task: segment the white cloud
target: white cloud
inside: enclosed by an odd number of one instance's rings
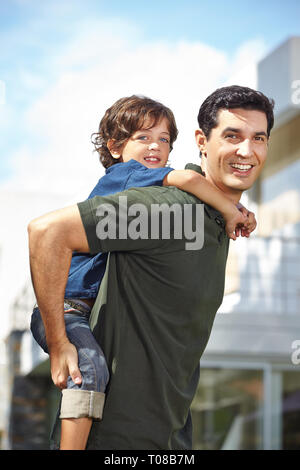
[[[239,83],[255,87],[255,75],[249,73],[249,67],[254,70],[259,53],[264,47],[262,41],[243,44],[234,57],[230,58],[223,52],[198,42],[179,42],[171,44],[167,42],[141,43],[139,33],[133,26],[115,22],[96,22],[84,25],[79,36],[66,46],[53,60],[53,67],[57,67],[60,72],[59,78],[48,88],[47,92],[30,107],[26,113],[24,125],[29,135],[38,136],[38,144],[17,149],[11,157],[14,163],[14,177],[5,183],[5,187],[17,187],[24,190],[45,191],[73,194],[82,192],[83,198],[104,172],[90,142],[90,135],[96,131],[100,120],[106,108],[120,97],[136,93],[146,95],[161,101],[174,111],[180,133],[170,159],[171,165],[177,168],[183,168],[186,162],[198,160],[198,154],[194,141],[194,131],[197,125],[196,117],[200,104],[207,95],[228,80],[232,72],[237,75]],[[40,83],[43,78],[30,75],[26,78],[32,83]]]
[[[263,58],[267,51],[266,45],[262,39],[255,39],[247,42],[239,47],[235,55],[231,65],[230,75],[226,81],[224,85],[238,84],[243,86],[247,86],[255,88],[257,85],[257,63]]]

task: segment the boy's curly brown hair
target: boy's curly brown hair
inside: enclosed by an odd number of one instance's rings
[[[107,109],[99,125],[99,131],[92,134],[92,141],[99,156],[100,161],[106,169],[113,165],[120,162],[122,157],[118,159],[113,158],[107,146],[109,140],[115,141],[114,149],[120,149],[132,135],[146,124],[148,129],[154,126],[162,119],[166,118],[169,124],[170,140],[170,152],[173,147],[173,142],[177,139],[178,132],[174,116],[172,111],[161,103],[144,96],[134,95],[122,98],[115,102],[111,107]]]

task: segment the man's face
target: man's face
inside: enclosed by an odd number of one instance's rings
[[[268,143],[267,128],[267,119],[265,113],[260,111],[237,108],[235,109],[221,109],[218,114],[218,126],[212,129],[208,141],[201,130],[196,131],[196,141],[202,153],[202,165],[208,179],[221,190],[234,199],[238,201],[243,191],[251,187],[258,177],[266,160]]]

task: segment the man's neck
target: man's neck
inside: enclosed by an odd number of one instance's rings
[[[235,204],[239,203],[240,200],[242,195],[243,191],[239,190],[236,190],[225,185],[220,184],[216,183],[209,173],[205,167],[205,163],[204,165],[202,161],[201,163],[201,167],[204,173],[207,180],[218,189],[229,199]]]

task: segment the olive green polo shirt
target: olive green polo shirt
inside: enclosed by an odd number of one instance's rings
[[[111,375],[108,387],[102,421],[93,423],[87,449],[123,450],[134,449],[155,450],[179,450],[192,448],[192,429],[189,409],[197,387],[199,376],[199,361],[208,341],[215,315],[223,299],[225,270],[229,242],[224,229],[224,221],[219,213],[193,196],[174,187],[134,188],[108,197],[96,197],[78,204],[83,224],[85,228],[91,253],[110,252],[107,268],[91,318],[91,328],[105,354]],[[113,207],[117,214],[120,210],[119,195],[126,196],[128,212],[133,205],[139,203],[150,212],[152,205],[165,203],[170,206],[174,204],[183,209],[186,205],[192,208],[196,228],[196,205],[201,204],[204,211],[204,242],[202,247],[186,250],[186,243],[190,241],[182,231],[182,237],[178,236],[178,220],[170,223],[170,239],[166,239],[162,229],[154,238],[143,237],[132,239],[124,235],[124,219],[121,238],[118,231],[110,233],[111,239],[98,238],[100,226],[105,220],[105,208]],[[132,214],[127,221],[128,226],[134,221],[136,230],[138,221]]]

